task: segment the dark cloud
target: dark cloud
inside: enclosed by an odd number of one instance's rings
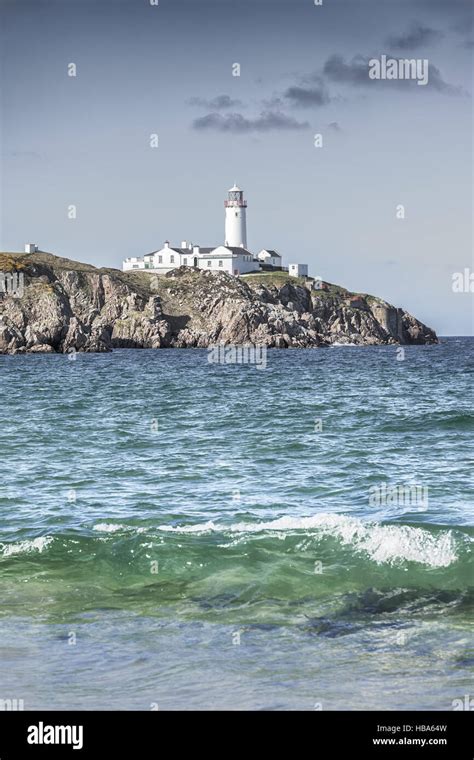
[[[472,0],[414,0],[419,8],[438,15],[448,29],[463,38],[467,36],[468,40],[474,27],[474,16],[472,4]],[[461,45],[465,46],[464,40]]]
[[[255,118],[248,118],[238,113],[233,113],[224,115],[217,113],[211,113],[203,117],[194,120],[193,124],[193,128],[197,130],[212,130],[222,132],[244,133],[277,131],[286,130],[299,130],[309,127],[308,122],[300,122],[295,119],[280,112],[270,111],[265,111]]]
[[[332,122],[328,124],[328,129],[330,129],[336,132],[338,132],[343,131],[338,123],[339,122]]]
[[[359,55],[353,58],[351,62],[346,63],[341,55],[335,54],[327,59],[324,65],[323,70],[324,75],[332,81],[359,86],[364,86],[373,84],[368,75],[368,60]]]
[[[391,48],[401,50],[415,50],[435,43],[441,40],[445,36],[442,32],[429,27],[426,27],[419,24],[413,24],[411,28],[406,32],[399,35],[390,36],[385,43]]]
[[[354,57],[351,61],[347,62],[339,54],[334,54],[325,62],[323,72],[329,80],[339,83],[361,87],[373,86],[387,89],[395,87],[408,89],[414,85],[416,90],[421,89],[413,79],[384,79],[374,80],[369,78],[369,58],[359,55]],[[428,63],[428,82],[426,88],[453,95],[463,94],[462,88],[456,87],[444,81],[439,69],[431,63]],[[386,55],[388,59],[394,57],[398,60],[397,56]],[[373,56],[379,58],[381,56]]]
[[[229,95],[223,94],[217,96],[212,99],[207,99],[200,97],[192,97],[187,101],[189,105],[197,106],[212,110],[222,110],[234,107],[242,107],[242,102],[237,99],[232,99]]]
[[[289,86],[283,95],[286,100],[294,106],[307,107],[323,106],[329,102],[330,98],[324,85],[321,83],[314,86],[307,87],[299,86]]]
[[[283,98],[278,95],[274,95],[270,98],[266,99],[262,99],[261,106],[265,111],[270,110],[280,110],[286,106],[286,104],[283,99]]]

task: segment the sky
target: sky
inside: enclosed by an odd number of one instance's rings
[[[248,247],[255,253],[264,248],[276,248],[287,263],[308,263],[310,273],[358,292],[370,292],[406,309],[442,335],[474,335],[473,293],[452,291],[452,274],[474,269],[472,225],[472,61],[474,46],[471,2],[465,0],[322,0],[322,6],[311,0],[158,0],[25,0],[1,0],[1,115],[0,250],[21,251],[25,242],[36,242],[41,250],[99,266],[121,267],[122,259],[160,249],[165,240],[211,246],[223,243],[225,194],[235,181],[243,189],[247,200]],[[428,85],[418,85],[415,80],[369,79],[368,60],[382,57],[428,59]]]

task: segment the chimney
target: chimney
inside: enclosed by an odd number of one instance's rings
[[[169,248],[169,244],[170,245],[168,240],[167,239],[164,243],[164,248]]]
[[[187,241],[185,240],[184,239],[181,243],[181,247],[182,249],[186,249],[187,247]]]
[[[195,255],[199,255],[200,251],[200,247],[196,245],[194,246],[193,247],[193,252]]]

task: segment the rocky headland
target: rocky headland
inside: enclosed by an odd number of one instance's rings
[[[433,344],[438,342],[435,332],[407,312],[371,295],[352,292],[327,282],[316,288],[314,282],[290,277],[282,272],[250,274],[240,278],[225,274],[182,268],[160,277],[146,272],[123,272],[113,269],[98,268],[38,251],[33,254],[0,253],[0,272],[23,272],[24,289],[21,296],[0,292],[0,354],[34,352],[65,353],[73,351],[103,352],[118,348],[172,348],[205,347],[216,344],[259,344],[281,348],[302,348],[346,344],[369,345],[406,344]]]

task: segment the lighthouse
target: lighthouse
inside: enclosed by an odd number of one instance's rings
[[[228,190],[228,199],[224,202],[225,210],[225,245],[232,247],[240,247],[247,248],[246,219],[246,211],[247,203],[243,196],[243,192],[239,187],[235,185]]]

